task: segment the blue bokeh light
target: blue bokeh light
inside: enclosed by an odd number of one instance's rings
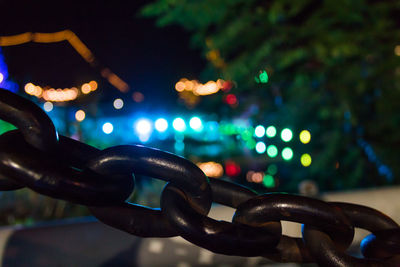
[[[186,129],[186,124],[184,120],[182,118],[178,117],[173,120],[173,127],[176,131],[180,132],[184,132]]]
[[[103,124],[102,129],[105,134],[110,134],[112,133],[114,128],[112,124],[109,122],[107,122]]]
[[[155,129],[159,132],[165,132],[168,128],[168,124],[167,120],[163,118],[160,118],[155,121]]]
[[[201,131],[203,128],[202,120],[199,117],[195,116],[190,119],[189,124],[192,129],[196,131]]]

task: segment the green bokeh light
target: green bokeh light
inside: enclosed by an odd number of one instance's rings
[[[266,130],[266,136],[270,138],[273,138],[276,134],[276,128],[273,126],[269,126]]]
[[[251,150],[252,149],[254,149],[256,145],[256,141],[253,139],[249,139],[251,140],[247,140],[245,144],[247,148]]]
[[[284,142],[288,142],[293,139],[293,134],[292,130],[288,129],[290,128],[286,128],[282,130],[281,134],[281,138]]]
[[[272,158],[276,157],[278,154],[278,150],[276,146],[274,145],[269,145],[267,149],[267,155]]]
[[[219,130],[222,134],[229,135],[233,135],[238,133],[238,129],[237,128],[234,124],[228,123],[224,124],[223,124],[219,126]]]
[[[268,167],[267,172],[271,175],[275,175],[277,173],[278,169],[276,164],[272,164]]]
[[[293,150],[291,148],[287,147],[283,149],[282,152],[282,157],[283,159],[288,161],[292,159],[293,157]]]
[[[242,139],[246,141],[252,139],[254,130],[254,128],[250,127],[246,129],[247,130],[242,131],[241,135]]]
[[[264,186],[268,188],[272,188],[275,187],[275,181],[274,177],[268,174],[266,175],[264,175],[263,180],[262,182]]]
[[[267,72],[265,70],[263,71],[259,74],[259,79],[261,83],[267,83],[269,79]]]

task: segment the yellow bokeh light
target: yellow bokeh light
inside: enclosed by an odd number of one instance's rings
[[[197,87],[193,89],[193,93],[196,95],[208,95],[213,94],[219,91],[220,89],[215,81],[208,81],[207,83],[203,85],[201,84],[197,86]]]
[[[176,91],[181,92],[185,90],[185,83],[181,81],[180,81],[176,83],[175,87]]]
[[[68,88],[61,89],[61,88],[56,89],[47,87],[43,88],[39,86],[37,86],[31,83],[27,83],[24,88],[25,92],[28,94],[35,96],[39,98],[42,98],[47,101],[54,102],[61,102],[74,100],[78,97],[79,93],[79,91],[76,87]],[[90,87],[89,83],[86,85]]]
[[[189,81],[189,80],[185,82],[185,90],[190,91],[194,90],[193,89],[197,84],[197,83],[193,81]]]
[[[214,162],[204,162],[202,163],[197,163],[197,165],[208,177],[219,178],[223,175],[223,167],[221,164]]]
[[[307,154],[303,154],[300,159],[301,163],[304,167],[307,167],[311,165],[312,161],[312,159],[310,155],[306,153]]]
[[[72,89],[67,88],[63,89],[59,88],[58,89],[50,88],[51,89],[44,90],[42,96],[46,101],[57,102],[61,102],[75,100],[78,94],[78,90],[75,88],[70,88]]]
[[[303,144],[306,144],[310,142],[311,138],[311,134],[308,130],[304,130],[302,131],[301,132],[299,136],[300,140]]]
[[[91,88],[90,84],[86,83],[81,86],[81,90],[83,94],[89,94],[91,92]]]
[[[27,83],[24,88],[26,93],[30,95],[34,95],[33,94],[35,90],[35,86],[31,83]]]
[[[39,86],[35,86],[35,88],[33,94],[35,96],[40,97],[42,95],[43,91],[43,89]]]
[[[4,80],[4,76],[1,72],[0,75],[0,83]]]
[[[85,118],[85,112],[82,110],[78,110],[75,114],[75,116],[76,120],[80,122],[84,120]]]

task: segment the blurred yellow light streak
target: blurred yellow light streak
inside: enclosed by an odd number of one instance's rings
[[[0,46],[11,46],[23,44],[31,41],[32,39],[32,33],[30,32],[26,32],[28,33],[24,33],[16,35],[10,36],[6,36],[0,37]]]
[[[75,33],[69,30],[60,31],[51,33],[36,33],[28,32],[20,34],[9,36],[0,36],[0,46],[13,46],[23,44],[30,42],[39,43],[52,43],[66,41],[71,45],[82,58],[92,66],[94,67],[97,66],[95,57],[91,51],[79,38]],[[129,85],[125,82],[108,68],[103,68],[99,71],[101,71],[102,76],[108,80],[108,82],[122,92],[126,92],[129,91]]]

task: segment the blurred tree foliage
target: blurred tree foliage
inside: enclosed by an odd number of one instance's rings
[[[191,32],[193,44],[201,49],[209,62],[202,78],[209,79],[222,78],[235,81],[237,85],[233,91],[239,98],[239,106],[234,109],[221,105],[222,94],[207,98],[206,109],[219,111],[223,116],[245,114],[256,123],[274,123],[300,130],[306,128],[312,132],[312,150],[313,162],[311,166],[292,173],[293,185],[306,178],[313,178],[325,190],[331,190],[384,185],[399,182],[400,167],[398,153],[400,146],[399,130],[400,120],[400,46],[400,1],[354,0],[300,0],[296,1],[286,0],[259,1],[255,0],[158,0],[142,8],[142,16],[156,17],[158,26],[177,24]],[[256,83],[255,77],[264,69],[269,74],[269,83]]]

